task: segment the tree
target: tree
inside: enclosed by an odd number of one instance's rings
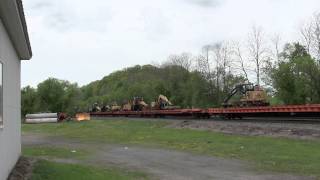
[[[52,78],[49,78],[43,82],[38,85],[38,94],[40,102],[40,104],[39,102],[40,108],[38,108],[42,111],[57,112],[63,112],[64,100],[63,102],[64,96],[64,91],[65,85],[64,81]]]
[[[202,55],[198,56],[197,61],[198,59],[198,66],[200,70],[203,74],[206,74],[206,76],[209,81],[213,81],[213,75],[214,77],[212,70],[212,63],[211,63],[209,58],[209,54],[212,48],[212,46],[210,45],[207,45],[203,46],[202,50],[204,53],[203,57]]]
[[[315,57],[319,65],[320,63],[320,13],[315,13],[309,20],[304,23],[300,29],[300,37],[301,35],[303,45],[306,47],[307,52]]]
[[[24,116],[29,113],[33,113],[37,112],[39,107],[39,103],[36,89],[29,86],[25,87],[21,90],[21,110],[22,116]]]
[[[300,34],[302,41],[303,45],[306,47],[306,51],[310,54],[311,52],[311,48],[313,41],[314,32],[313,23],[311,22],[305,22],[300,29]]]
[[[70,115],[74,115],[78,110],[79,112],[81,108],[79,104],[80,104],[81,91],[76,83],[73,84],[68,82],[69,81],[65,81],[64,87],[65,86],[64,90],[63,101],[63,109],[62,111],[67,113]]]
[[[273,87],[277,90],[277,95],[281,100],[287,104],[296,104],[315,103],[319,103],[320,99],[319,82],[317,81],[320,77],[320,69],[316,62],[310,55],[304,47],[298,43],[294,44],[287,44],[281,56],[283,57],[283,61],[280,62],[278,67],[275,67],[272,71]]]
[[[197,65],[198,63],[197,69],[208,82],[209,86],[209,90],[208,93],[215,105],[221,105],[223,99],[235,85],[236,84],[245,82],[243,76],[237,76],[232,73],[231,68],[233,64],[232,60],[233,52],[232,47],[229,42],[224,41],[222,42],[215,43],[212,45],[207,45],[203,47],[204,55],[197,58]],[[244,66],[244,62],[242,65]]]
[[[257,85],[260,85],[261,71],[263,64],[266,60],[266,58],[267,48],[265,43],[263,31],[261,27],[254,26],[253,25],[252,30],[249,34],[248,39],[248,47],[250,58],[255,64],[256,70],[255,68],[257,83]]]
[[[313,44],[313,48],[316,54],[316,58],[319,64],[320,64],[320,13],[316,13],[314,16],[313,21],[313,31],[314,35],[313,36],[314,40]]]
[[[273,45],[273,53],[272,53],[277,63],[279,62],[281,57],[280,58],[281,44],[281,40],[282,40],[280,35],[279,34],[275,34],[271,37],[271,41]]]
[[[245,79],[245,81],[249,81],[248,75],[247,70],[248,72],[248,65],[246,65],[247,62],[245,61],[244,56],[243,50],[242,50],[239,42],[234,42],[233,44],[232,53],[234,57],[234,64],[235,62],[234,66],[239,67],[240,67],[240,68]]]
[[[200,72],[204,79],[208,81],[209,83],[209,85],[208,94],[213,95],[214,95],[215,87],[215,74],[213,68],[213,66],[210,60],[209,56],[210,50],[211,52],[212,46],[210,45],[204,45],[202,49],[204,55],[200,55],[195,58],[196,64],[196,68],[198,72]]]
[[[228,43],[224,42],[218,42],[220,43],[215,43],[212,47],[213,54],[214,54],[213,58],[216,66],[215,68],[216,74],[216,85],[219,90],[222,89],[223,92],[226,88],[227,90],[226,84],[227,86],[226,80],[227,72],[231,62],[231,49]],[[222,83],[220,83],[221,80]]]
[[[192,66],[192,58],[193,60],[192,54],[188,53],[183,53],[180,55],[172,55],[168,57],[168,61],[167,62],[168,65],[174,65],[179,66],[189,71],[191,70]]]

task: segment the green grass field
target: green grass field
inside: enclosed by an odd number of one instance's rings
[[[72,179],[81,180],[103,180],[107,179],[116,180],[123,180],[148,179],[147,175],[141,172],[135,171],[128,171],[123,169],[106,167],[102,168],[98,166],[93,166],[87,165],[81,161],[86,159],[90,156],[90,152],[84,149],[78,149],[75,151],[70,149],[64,148],[60,148],[52,146],[50,147],[33,146],[31,147],[23,147],[22,154],[27,157],[31,157],[41,159],[45,158],[49,160],[39,160],[36,164],[34,168],[33,173],[32,180],[68,180]],[[57,159],[72,160],[80,160],[75,164],[65,163],[61,163],[53,162]]]
[[[72,164],[67,164],[52,162],[43,160],[39,160],[41,161],[37,162],[34,168],[33,174],[31,179],[34,180],[107,180],[105,179],[112,180],[117,180],[148,179],[145,175],[139,173],[122,171],[113,169],[106,169],[89,166],[84,165]]]
[[[167,122],[161,121],[141,121],[119,120],[109,120],[105,121],[94,121],[77,123],[77,122],[54,124],[23,125],[23,132],[42,133],[54,136],[60,136],[68,138],[75,138],[79,140],[86,141],[104,142],[108,143],[121,144],[127,143],[132,144],[174,149],[228,158],[240,159],[255,163],[257,169],[268,170],[279,172],[285,172],[299,174],[320,176],[320,142],[308,140],[297,140],[281,138],[260,137],[229,135],[206,131],[200,131],[184,129],[178,129],[166,128]]]

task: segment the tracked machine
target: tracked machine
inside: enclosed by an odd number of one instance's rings
[[[106,108],[105,111],[99,107],[97,103],[93,105],[94,109],[90,112],[90,116],[95,117],[151,117],[155,118],[160,117],[188,117],[199,118],[222,117],[228,119],[237,119],[257,117],[297,117],[320,118],[320,104],[294,105],[286,105],[270,106],[267,97],[266,91],[261,87],[248,82],[247,84],[240,84],[236,85],[224,100],[223,107],[221,108],[208,108],[204,109],[200,108],[185,108],[183,109],[177,106],[173,106],[167,97],[163,95],[159,95],[149,107],[144,101],[142,97],[136,97],[119,107],[115,102],[110,108]]]
[[[181,107],[177,106],[173,106],[173,105],[169,99],[165,96],[161,94],[160,94],[156,100],[157,101],[152,102],[151,105],[151,109],[156,110],[163,110],[178,109]]]
[[[142,97],[134,97],[132,101],[128,101],[127,103],[122,106],[122,111],[140,111],[144,110],[148,108],[148,104],[146,103],[145,102]]]
[[[99,105],[97,104],[99,103],[95,103],[91,106],[93,107],[91,108],[90,112],[101,112],[101,109]]]
[[[246,84],[242,84],[236,85],[234,89],[232,89],[228,96],[224,99],[223,106],[224,107],[252,107],[269,106],[270,104],[267,99],[267,94],[263,88],[257,85],[253,85],[252,83],[248,83]],[[230,102],[231,98],[238,94],[240,94],[240,100]]]
[[[146,101],[143,100],[143,97],[134,97],[132,103],[132,110],[135,111],[140,111],[144,110],[148,108],[148,104],[144,102]]]
[[[123,108],[120,106],[115,102],[116,103],[113,103],[111,107],[111,111],[119,111]]]

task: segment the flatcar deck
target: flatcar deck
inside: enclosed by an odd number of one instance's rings
[[[127,117],[164,117],[168,116],[187,117],[204,118],[208,118],[212,116],[218,116],[225,117],[229,119],[241,118],[248,117],[315,117],[320,119],[320,104],[313,104],[311,105],[294,105],[276,106],[254,107],[249,107],[215,108],[201,109],[197,108],[189,109],[184,109],[162,110],[155,110],[133,111],[119,111],[97,112],[91,112],[90,115],[94,117],[114,117],[118,116]]]

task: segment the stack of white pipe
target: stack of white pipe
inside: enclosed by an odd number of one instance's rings
[[[37,114],[27,114],[26,116],[25,123],[57,123],[59,119],[59,117],[58,113],[41,113]]]

